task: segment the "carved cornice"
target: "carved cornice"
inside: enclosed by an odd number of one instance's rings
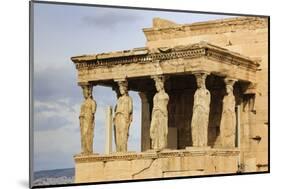
[[[74,159],[76,163],[98,162],[117,161],[128,160],[128,161],[132,160],[143,159],[148,159],[169,158],[175,157],[196,156],[203,156],[207,155],[214,156],[235,156],[239,155],[240,151],[236,148],[232,149],[220,149],[206,148],[208,149],[182,150],[166,150],[158,152],[154,151],[150,151],[138,153],[113,153],[109,155],[99,155],[95,154],[91,155],[78,155],[74,156]]]
[[[109,68],[118,65],[136,63],[143,64],[141,63],[159,62],[176,59],[189,59],[201,57],[205,57],[211,59],[213,59],[217,61],[236,65],[255,71],[259,65],[256,61],[252,60],[249,58],[228,50],[205,42],[201,42],[195,44],[183,46],[168,47],[164,47],[153,49],[142,48],[116,52],[99,54],[97,55],[86,55],[74,57],[70,59],[75,63],[77,70],[86,69],[93,69],[97,67],[105,67]]]
[[[216,61],[222,62],[230,64],[235,65],[246,68],[251,70],[256,71],[259,66],[259,64],[255,61],[241,55],[239,55],[236,53],[231,52],[229,51],[227,52],[226,50],[222,51],[216,50],[218,49],[214,49],[208,48],[206,54],[207,58],[212,59],[213,59]]]

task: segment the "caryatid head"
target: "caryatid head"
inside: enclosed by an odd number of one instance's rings
[[[229,94],[233,94],[233,89],[234,83],[238,80],[226,78],[224,79],[226,86],[225,85],[226,89],[226,93]]]
[[[195,76],[196,78],[197,88],[206,88],[205,82],[206,80],[206,78],[208,74],[206,73],[196,73]]]
[[[128,83],[125,79],[125,81],[119,81],[118,83],[119,87],[119,91],[121,95],[129,94],[128,93]]]
[[[93,97],[92,96],[92,87],[93,89],[92,85],[88,84],[89,85],[82,85],[83,93],[83,95],[85,99]]]
[[[153,78],[155,82],[155,86],[157,91],[158,92],[164,89],[164,87],[165,77],[163,76],[157,76],[153,77]]]
[[[229,94],[233,93],[233,86],[232,86],[228,84],[226,86],[226,93]]]

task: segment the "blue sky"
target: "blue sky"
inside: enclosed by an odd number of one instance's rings
[[[161,17],[181,24],[224,18],[228,16],[217,15],[167,12],[159,11],[122,9],[93,7],[47,4],[43,4],[35,3],[34,10],[34,126],[34,171],[42,170],[74,167],[73,155],[80,152],[79,113],[80,105],[83,100],[81,88],[77,86],[77,73],[73,63],[71,62],[70,57],[85,54],[92,54],[111,51],[128,49],[145,46],[146,40],[141,28],[147,28],[152,26],[152,19],[155,17]],[[116,102],[116,94],[109,88],[97,86],[93,90],[93,96],[97,102],[97,106],[94,143],[94,151],[100,153],[104,153],[105,137],[105,107],[110,106],[114,107]],[[140,121],[141,117],[140,112],[140,98],[136,92],[130,92],[134,103],[134,108],[133,121],[131,125],[128,146],[128,151],[140,151]]]

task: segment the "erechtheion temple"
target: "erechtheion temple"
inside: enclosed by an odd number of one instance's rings
[[[179,24],[159,18],[153,19],[153,28],[143,28],[147,40],[146,46],[142,48],[90,55],[76,56],[71,58],[75,65],[78,72],[78,83],[82,88],[85,99],[81,106],[80,122],[81,134],[81,153],[74,156],[75,164],[75,183],[172,177],[268,171],[268,19],[264,17],[237,17],[233,18],[188,24]],[[98,85],[107,86],[116,92],[117,99],[115,110],[108,109],[107,124],[109,128],[114,128],[116,151],[111,151],[110,146],[105,154],[98,154],[93,151],[95,119],[96,107],[100,105],[92,96],[92,91]],[[128,134],[132,119],[133,99],[128,95],[128,91],[138,91],[141,99],[141,152],[127,152]]]

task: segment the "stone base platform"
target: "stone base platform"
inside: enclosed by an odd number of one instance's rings
[[[156,178],[185,176],[204,175],[209,175],[227,173],[236,173],[238,170],[239,149],[224,149],[202,148],[188,148],[181,150],[164,150],[159,152],[151,151],[136,153],[132,152],[126,153],[114,153],[107,155],[99,155],[95,154],[91,155],[78,155],[74,156],[75,164],[75,183],[109,181],[123,180]]]

